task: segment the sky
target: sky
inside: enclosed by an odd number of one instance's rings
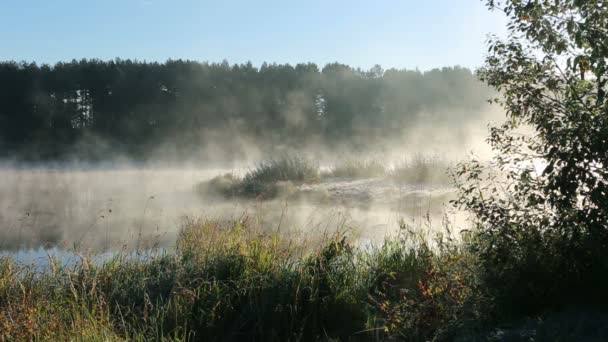
[[[241,63],[250,61],[258,67],[263,62],[290,63],[313,62],[322,65],[335,61],[366,69],[378,63],[385,68],[401,68],[426,70],[438,67],[458,65],[471,68],[481,66],[486,51],[485,44],[488,33],[504,35],[506,22],[500,14],[488,11],[481,0],[369,0],[365,1],[319,0],[296,1],[278,0],[198,0],[0,0],[0,60],[33,61],[40,63],[52,63],[84,58],[113,59],[117,57],[160,62],[170,59],[190,59],[199,61]]]

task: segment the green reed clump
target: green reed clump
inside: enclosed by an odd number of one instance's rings
[[[287,155],[277,159],[273,159],[258,164],[255,168],[248,171],[243,178],[239,185],[240,193],[246,196],[254,196],[264,195],[270,197],[276,196],[281,191],[280,182],[290,182],[295,184],[312,183],[319,181],[319,168],[318,164],[300,156],[293,156]]]
[[[101,263],[92,263],[85,259],[69,267],[53,261],[49,269],[41,272],[15,263],[9,257],[0,260],[0,340],[132,340],[229,341],[254,340],[284,341],[341,340],[381,340],[399,336],[407,340],[431,339],[444,326],[458,317],[469,292],[462,278],[449,264],[450,257],[434,251],[423,239],[400,239],[369,248],[354,247],[343,234],[329,237],[320,245],[290,240],[254,229],[246,220],[229,225],[192,219],[182,228],[174,251],[120,255]]]
[[[224,197],[263,198],[273,198],[283,194],[286,195],[293,193],[296,185],[307,183],[314,183],[319,181],[320,175],[318,164],[303,157],[295,155],[286,155],[280,158],[267,160],[260,163],[254,168],[249,170],[242,178],[230,173],[215,177],[208,181],[201,183],[196,187],[196,191],[203,195],[220,195]]]
[[[298,188],[299,185],[315,183],[332,178],[360,179],[379,178],[387,178],[399,182],[419,184],[450,184],[452,180],[448,172],[449,165],[445,160],[434,157],[429,158],[418,155],[410,159],[405,159],[392,168],[388,168],[381,161],[372,159],[346,159],[338,163],[328,170],[321,172],[318,163],[296,155],[286,155],[282,157],[262,162],[242,176],[231,173],[220,175],[197,185],[194,190],[203,196],[219,196],[225,198],[247,198],[270,199],[281,196],[286,197],[292,196],[296,198],[310,195]],[[325,197],[321,193],[321,198]]]

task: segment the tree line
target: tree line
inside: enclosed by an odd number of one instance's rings
[[[330,146],[345,143],[363,146],[379,139],[397,136],[422,121],[435,120],[439,122],[456,123],[475,115],[489,96],[490,89],[478,81],[469,69],[458,67],[449,67],[422,72],[418,70],[384,70],[379,66],[364,70],[337,63],[328,64],[321,68],[312,62],[294,65],[264,63],[259,68],[250,64],[208,63],[184,60],[172,60],[162,63],[115,59],[111,61],[83,60],[52,65],[9,61],[0,63],[0,150],[3,156],[13,155],[25,159],[60,159],[79,149],[83,158],[102,158],[116,151],[138,158],[144,158],[157,147],[170,143],[179,151],[206,145],[219,136],[230,154],[231,138],[240,139],[244,136],[266,145],[301,146],[313,140]]]

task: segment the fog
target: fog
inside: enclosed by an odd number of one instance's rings
[[[362,177],[324,177],[310,184],[290,183],[291,195],[272,198],[223,197],[197,190],[200,184],[222,174],[245,175],[263,161],[295,154],[317,163],[321,170],[329,170],[349,160],[374,160],[390,171],[414,160],[439,160],[433,173],[445,173],[445,168],[473,155],[487,160],[491,153],[485,141],[488,123],[502,120],[502,113],[484,102],[493,92],[477,81],[471,71],[457,67],[432,70],[428,72],[374,68],[366,71],[335,63],[320,69],[315,64],[251,66],[174,61],[158,64],[136,62],[83,60],[49,67],[5,62],[6,78],[0,74],[0,84],[12,89],[11,75],[20,75],[20,97],[10,98],[5,107],[23,115],[8,116],[0,131],[0,251],[8,253],[49,249],[96,253],[172,247],[185,218],[203,218],[228,222],[245,220],[260,229],[288,235],[316,236],[346,230],[353,241],[361,244],[390,238],[404,221],[419,230],[439,230],[448,222],[456,228],[466,226],[466,217],[447,203],[456,195],[449,182],[398,180],[388,174]],[[108,76],[90,82],[89,76],[99,74]],[[62,84],[50,82],[61,75]]]
[[[95,253],[128,249],[171,248],[185,217],[227,221],[246,220],[263,229],[288,234],[322,234],[339,230],[348,232],[354,241],[380,241],[397,231],[401,220],[419,228],[440,228],[446,218],[456,226],[464,224],[465,218],[447,203],[456,194],[449,184],[409,184],[379,177],[364,179],[329,179],[316,184],[299,186],[299,188],[325,194],[323,202],[308,198],[266,200],[221,198],[196,192],[196,185],[224,173],[244,174],[265,158],[252,142],[243,154],[251,156],[251,160],[211,160],[194,163],[187,161],[180,163],[164,160],[160,157],[145,164],[133,162],[125,158],[99,163],[77,163],[27,164],[5,161],[0,169],[0,249],[4,251],[55,249],[84,251]],[[415,135],[408,135],[390,145],[379,146],[376,152],[361,154],[337,154],[312,148],[299,152],[317,160],[324,169],[347,158],[374,158],[389,166],[416,156],[439,158],[449,164],[464,159],[471,153],[484,157],[489,152],[484,140],[487,122],[497,114],[489,111],[484,118],[456,129],[434,125],[421,126]],[[213,165],[234,165],[230,169]]]

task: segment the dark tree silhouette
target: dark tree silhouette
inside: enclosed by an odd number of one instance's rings
[[[32,63],[0,62],[0,145],[3,156],[14,155],[22,159],[58,159],[75,156],[86,159],[107,158],[109,153],[118,151],[134,158],[145,158],[158,147],[170,143],[179,151],[191,151],[221,136],[222,140],[215,143],[223,146],[228,153],[234,153],[230,137],[247,137],[266,146],[301,146],[312,140],[332,146],[337,144],[370,145],[375,141],[398,135],[421,120],[466,120],[450,117],[451,109],[467,109],[473,116],[489,93],[489,89],[480,83],[470,71],[459,67],[438,69],[427,72],[393,69],[385,71],[378,65],[367,71],[336,63],[320,68],[313,63],[289,65],[263,63],[258,69],[251,64],[205,63],[172,59],[164,63],[150,63],[127,60],[102,61],[93,59],[39,66]],[[424,111],[447,114],[437,117],[419,117]]]

